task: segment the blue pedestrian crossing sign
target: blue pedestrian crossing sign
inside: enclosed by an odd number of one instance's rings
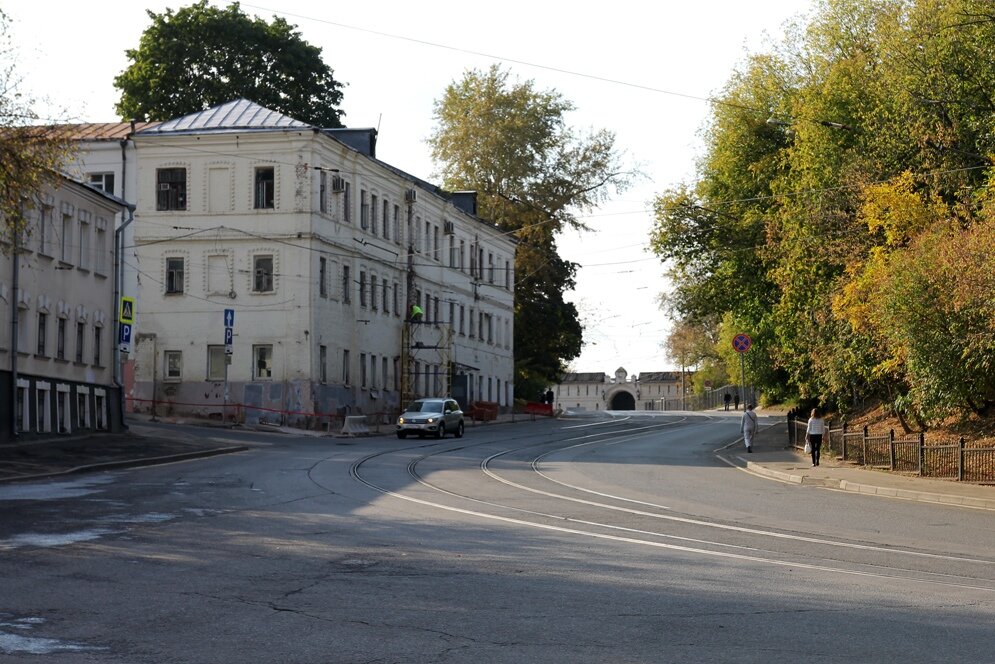
[[[224,309],[224,326],[227,328],[232,328],[234,323],[234,318],[235,314],[234,309]]]

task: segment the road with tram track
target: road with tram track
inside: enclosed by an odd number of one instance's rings
[[[876,498],[772,481],[744,470],[735,416],[649,413],[616,413],[469,428],[462,439],[330,439],[175,427],[176,435],[209,435],[250,445],[246,453],[162,466],[0,486],[0,662],[509,662],[742,662],[995,661],[995,517],[992,512]]]

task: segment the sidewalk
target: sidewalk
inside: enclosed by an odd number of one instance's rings
[[[755,441],[753,454],[746,454],[741,440],[735,444],[724,448],[720,454],[727,462],[760,476],[791,483],[893,498],[990,510],[995,511],[995,487],[954,481],[925,478],[858,466],[840,461],[823,452],[818,467],[812,467],[810,455],[786,448],[787,439],[783,424],[761,428]]]
[[[100,434],[35,441],[0,446],[0,483],[19,480],[31,480],[82,472],[157,464],[245,451],[249,447],[211,440],[211,429],[203,429],[203,435],[177,436],[174,432],[162,430],[128,419],[129,432],[119,434]]]

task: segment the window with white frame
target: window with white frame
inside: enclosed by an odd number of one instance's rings
[[[260,345],[253,345],[252,349],[253,357],[252,376],[254,380],[266,380],[272,378],[273,348],[271,344],[264,344]]]
[[[347,349],[343,349],[342,356],[342,381],[344,385],[349,385],[351,377],[350,372],[350,351]]]
[[[98,367],[102,366],[102,349],[103,337],[102,333],[103,327],[99,324],[95,324],[93,330],[93,365]]]
[[[504,285],[505,289],[510,290],[511,286],[511,272],[510,261],[506,260],[504,263]]]
[[[71,214],[62,213],[62,222],[61,235],[59,239],[60,245],[60,252],[59,257],[62,262],[69,263],[71,257],[71,249],[73,245],[73,218]]]
[[[271,166],[265,167],[256,167],[254,171],[254,209],[275,209],[275,169]]]
[[[66,353],[67,331],[68,319],[64,316],[60,316],[57,320],[56,360],[66,360]]]
[[[371,307],[372,311],[377,311],[379,306],[378,303],[377,288],[378,280],[376,274],[371,274],[370,283]]]
[[[98,430],[106,430],[108,421],[106,409],[107,409],[106,391],[102,389],[94,389],[94,428]]]
[[[377,389],[377,356],[374,354],[370,354],[370,370],[369,374],[370,382],[370,389]]]
[[[54,231],[53,222],[54,209],[52,205],[42,205],[39,212],[38,241],[38,252],[43,255],[48,256],[52,256],[52,243]]]
[[[382,309],[384,314],[389,314],[389,295],[388,280],[385,278],[383,278],[381,283],[382,287]]]
[[[156,211],[178,211],[187,209],[187,171],[185,167],[156,168]]]
[[[361,189],[360,194],[360,224],[362,229],[367,230],[369,227],[370,208],[368,198],[368,193],[365,189]]]
[[[378,213],[379,199],[377,195],[371,193],[370,218],[370,228],[371,232],[375,237],[378,233],[378,222],[377,215]]]
[[[360,388],[367,388],[367,374],[366,353],[360,353],[359,357],[360,369]]]
[[[84,360],[85,340],[85,335],[86,325],[85,321],[79,320],[76,323],[76,329],[75,362],[78,364],[82,364]]]
[[[324,257],[319,257],[319,273],[318,277],[319,281],[319,293],[320,297],[328,297],[327,286],[327,259]]]
[[[70,415],[69,386],[64,384],[58,384],[56,387],[55,397],[56,401],[56,417],[57,433],[66,434],[70,433]]]
[[[393,207],[393,230],[394,242],[399,245],[402,241],[400,215],[400,206],[395,204]]]
[[[252,257],[253,265],[253,292],[261,293],[266,292],[272,292],[274,289],[274,276],[273,255],[257,255]]]
[[[182,257],[166,257],[165,262],[165,294],[181,294],[184,292],[185,264],[185,259]]]
[[[94,229],[94,270],[99,274],[106,274],[108,265],[107,228],[108,223],[106,219],[98,217]]]
[[[217,344],[207,345],[207,374],[206,379],[209,381],[218,382],[224,380],[227,361],[224,345]]]
[[[393,299],[392,306],[395,317],[400,317],[401,313],[400,300],[400,284],[397,282],[393,282]]]
[[[109,194],[114,194],[115,177],[113,172],[104,172],[102,173],[89,173],[87,176],[88,182],[91,186]]]
[[[389,218],[389,203],[385,196],[382,203],[382,237],[386,240],[390,239],[389,225],[390,227]]]
[[[77,429],[90,429],[90,418],[89,389],[80,385],[76,389],[76,398],[77,406],[76,410],[77,418]]]
[[[39,312],[37,315],[37,338],[36,355],[43,357],[46,356],[47,326],[48,314],[44,312]]]
[[[323,213],[327,212],[327,172],[324,170],[319,170],[319,211]]]
[[[390,384],[388,381],[388,358],[385,356],[381,358],[381,368],[382,372],[381,379],[382,377],[381,384],[382,389],[386,390],[390,390]]]
[[[82,269],[89,269],[91,265],[90,254],[91,256],[91,217],[89,213],[84,211],[80,213],[79,220],[79,256],[77,266]]]
[[[342,299],[345,304],[351,304],[351,288],[350,265],[343,265],[342,270],[342,281],[341,285],[342,291]]]
[[[351,183],[344,182],[344,188],[342,200],[343,202],[343,209],[342,213],[344,222],[351,223],[352,217]]]
[[[41,432],[50,432],[52,429],[51,396],[51,384],[46,382],[37,382],[35,388],[36,422],[36,431]]]
[[[361,307],[367,307],[366,272],[361,270],[359,274],[359,301]]]
[[[165,381],[174,382],[182,380],[182,351],[172,350],[165,350],[163,357],[163,375]]]

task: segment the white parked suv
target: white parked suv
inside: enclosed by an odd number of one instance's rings
[[[430,434],[438,438],[444,437],[446,433],[452,433],[458,438],[462,437],[464,432],[464,421],[463,412],[458,404],[454,399],[444,398],[426,398],[416,400],[409,404],[397,421],[397,438],[404,439],[409,433],[423,437]]]

